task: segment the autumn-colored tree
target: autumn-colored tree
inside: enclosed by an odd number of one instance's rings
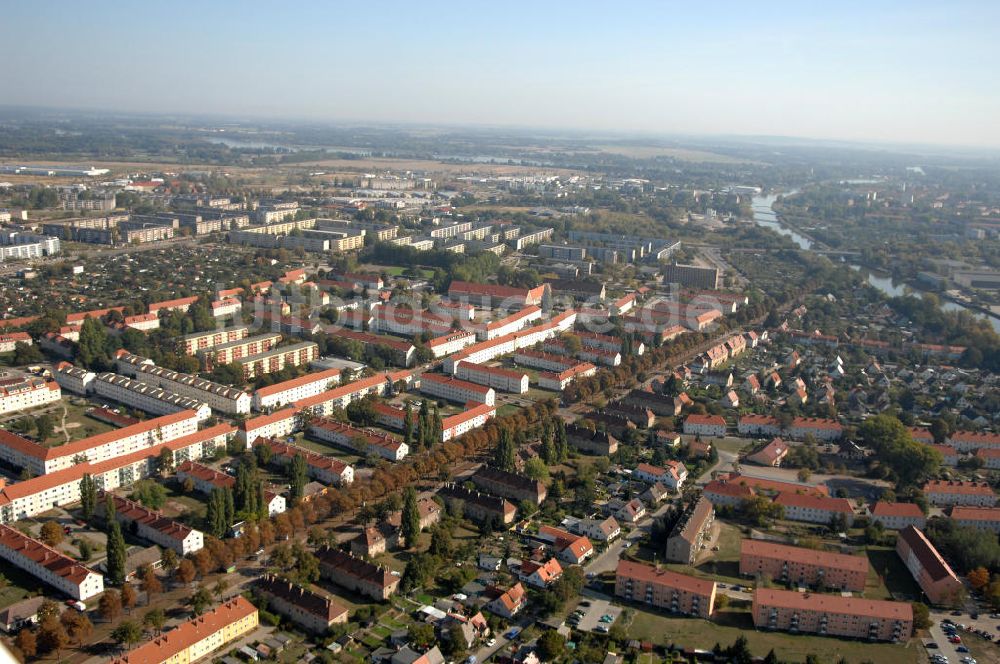
[[[153,596],[163,592],[163,586],[152,567],[148,567],[142,572],[141,579],[141,590],[146,593],[147,599],[147,604],[151,602]]]
[[[37,652],[37,641],[35,633],[32,629],[26,627],[21,629],[15,637],[14,644],[18,651],[23,655],[24,659],[31,659],[35,657]]]
[[[128,583],[124,583],[120,592],[121,600],[123,607],[129,611],[136,605],[137,599],[137,593],[134,587]]]
[[[177,565],[174,576],[178,582],[187,585],[194,581],[197,572],[194,565],[190,559],[184,558]]]
[[[214,565],[214,558],[207,548],[202,548],[194,553],[191,557],[196,570],[199,575],[203,577],[210,573]]]
[[[988,571],[985,567],[978,567],[968,573],[967,578],[972,588],[977,591],[985,587],[990,581],[990,575]]]
[[[37,636],[37,641],[38,649],[44,652],[56,652],[57,658],[60,657],[61,650],[67,646],[69,642],[69,637],[65,629],[59,619],[53,618],[48,618],[40,625]]]
[[[46,544],[52,547],[56,547],[63,541],[64,537],[63,528],[55,520],[50,520],[43,524],[40,531],[40,539]]]
[[[61,621],[71,642],[81,646],[93,633],[94,629],[91,622],[84,613],[76,611],[64,611],[61,617]]]
[[[109,622],[114,620],[122,614],[122,601],[120,593],[113,589],[108,589],[102,596],[98,604],[98,611],[102,618]]]

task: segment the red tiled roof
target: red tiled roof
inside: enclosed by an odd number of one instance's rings
[[[853,615],[865,618],[877,618],[907,622],[913,621],[912,605],[907,602],[880,600],[874,600],[830,594],[806,593],[757,587],[754,592],[753,601],[754,606],[779,607],[796,610],[839,615]]]
[[[868,557],[837,553],[814,549],[786,545],[762,540],[742,539],[740,549],[741,558],[745,555],[770,558],[809,565],[857,572],[868,573]]]
[[[891,503],[883,501],[878,501],[871,511],[873,516],[895,517],[922,518],[925,516],[919,506],[913,503]]]
[[[333,368],[317,372],[306,374],[306,375],[274,384],[257,389],[255,393],[258,396],[263,397],[322,380],[333,380],[339,377],[341,373],[339,369]]]
[[[677,589],[703,596],[710,596],[715,589],[715,581],[693,577],[664,569],[658,569],[652,566],[625,560],[620,560],[616,570],[616,577],[623,577]]]

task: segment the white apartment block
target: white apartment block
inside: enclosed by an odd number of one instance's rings
[[[61,390],[58,383],[33,377],[24,377],[12,379],[0,379],[0,414],[24,410],[59,401],[61,397]]]
[[[86,395],[92,392],[92,384],[96,377],[95,373],[64,361],[59,363],[54,367],[53,378],[61,388],[70,392],[81,395]]]
[[[365,455],[374,455],[392,461],[402,461],[410,451],[407,444],[386,434],[368,429],[359,429],[348,424],[329,420],[320,420],[312,423],[310,430],[311,435],[321,440],[333,443]],[[362,440],[365,441],[363,449],[358,447]]]
[[[477,336],[479,340],[489,340],[501,337],[521,330],[529,324],[541,319],[542,312],[538,306],[531,305],[504,318],[484,324],[477,329]]]
[[[421,378],[420,392],[464,404],[471,401],[495,406],[495,392],[493,388],[444,375],[432,374],[424,374]]]
[[[106,498],[110,495],[114,503],[115,517],[124,527],[134,527],[137,535],[162,547],[170,549],[182,556],[194,553],[204,548],[204,536],[202,532],[167,517],[132,500],[112,494],[100,494],[96,511],[103,516],[106,512]]]
[[[289,404],[318,395],[331,389],[335,385],[339,383],[341,370],[334,368],[310,374],[258,389],[253,394],[252,406],[256,410],[261,411],[285,404]]]
[[[378,396],[386,394],[394,381],[410,374],[407,372],[398,372],[394,374],[381,374],[361,379],[305,399],[300,400],[294,403],[295,408],[303,413],[318,416],[329,416],[335,408],[344,408],[353,401],[359,400],[370,395]]]
[[[240,423],[237,438],[249,448],[259,438],[274,438],[283,439],[293,433],[298,426],[300,420],[299,409],[295,407],[288,407],[270,414],[260,416],[246,420]]]
[[[141,381],[175,393],[194,400],[207,403],[212,410],[231,415],[248,414],[250,411],[252,399],[250,394],[240,389],[203,379],[195,375],[182,373],[151,365],[140,366],[137,376]]]
[[[239,314],[242,310],[242,303],[240,299],[236,298],[228,298],[221,300],[213,301],[211,305],[211,314],[216,318],[230,317]]]
[[[162,389],[153,385],[112,373],[101,373],[92,384],[96,395],[106,398],[155,415],[161,415],[184,411],[196,411],[199,422],[211,418],[211,409],[204,400],[195,399]]]
[[[104,592],[103,576],[87,568],[65,555],[26,535],[15,529],[5,525],[0,525],[0,558],[71,597],[78,600],[85,600]]]
[[[487,386],[501,391],[519,394],[527,393],[529,386],[529,376],[525,373],[463,361],[459,365],[455,375],[459,379]]]
[[[474,363],[481,364],[501,356],[512,353],[519,349],[531,347],[538,343],[554,337],[571,329],[575,323],[577,315],[575,311],[569,311],[555,316],[548,321],[516,333],[477,343],[445,359],[443,368],[446,373],[454,374],[459,363],[466,360]]]
[[[139,423],[117,430],[107,432],[52,448],[46,447],[18,437],[18,441],[11,442],[5,437],[0,437],[0,459],[17,467],[26,468],[36,475],[43,475],[74,466],[80,458],[96,463],[133,453],[164,442],[171,441],[196,432],[199,421],[194,411],[182,411]]]
[[[216,426],[124,455],[97,462],[83,462],[43,475],[5,486],[0,491],[0,522],[7,523],[31,517],[59,506],[71,505],[80,502],[80,481],[85,474],[90,474],[99,490],[112,491],[159,472],[159,457],[163,449],[169,449],[173,454],[175,465],[212,456],[216,449],[223,448],[236,431],[232,425],[221,424]],[[0,445],[13,435],[2,431]]]
[[[491,418],[497,413],[495,407],[487,404],[479,404],[460,413],[452,416],[443,418],[442,423],[442,442],[446,442],[457,438],[470,431],[483,426]]]
[[[436,359],[458,352],[476,342],[476,335],[471,332],[464,332],[460,331],[450,333],[430,339],[426,344]]]
[[[597,371],[597,367],[591,363],[587,362],[582,362],[560,372],[539,372],[538,377],[538,388],[561,392],[571,383],[578,378],[595,375]]]

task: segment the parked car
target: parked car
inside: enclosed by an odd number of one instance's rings
[[[938,649],[939,647],[937,643],[935,642],[929,642],[925,644],[925,648],[928,649]]]
[[[967,647],[963,645],[959,645],[956,649],[956,652],[963,653],[967,653],[970,651]]]

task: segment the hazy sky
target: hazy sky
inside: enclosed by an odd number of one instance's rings
[[[347,121],[491,124],[693,134],[748,134],[1000,146],[999,1],[826,2],[822,0],[714,2],[582,2],[434,2],[257,2],[253,1],[96,2],[10,1],[0,4],[0,104],[170,112],[195,112]]]

